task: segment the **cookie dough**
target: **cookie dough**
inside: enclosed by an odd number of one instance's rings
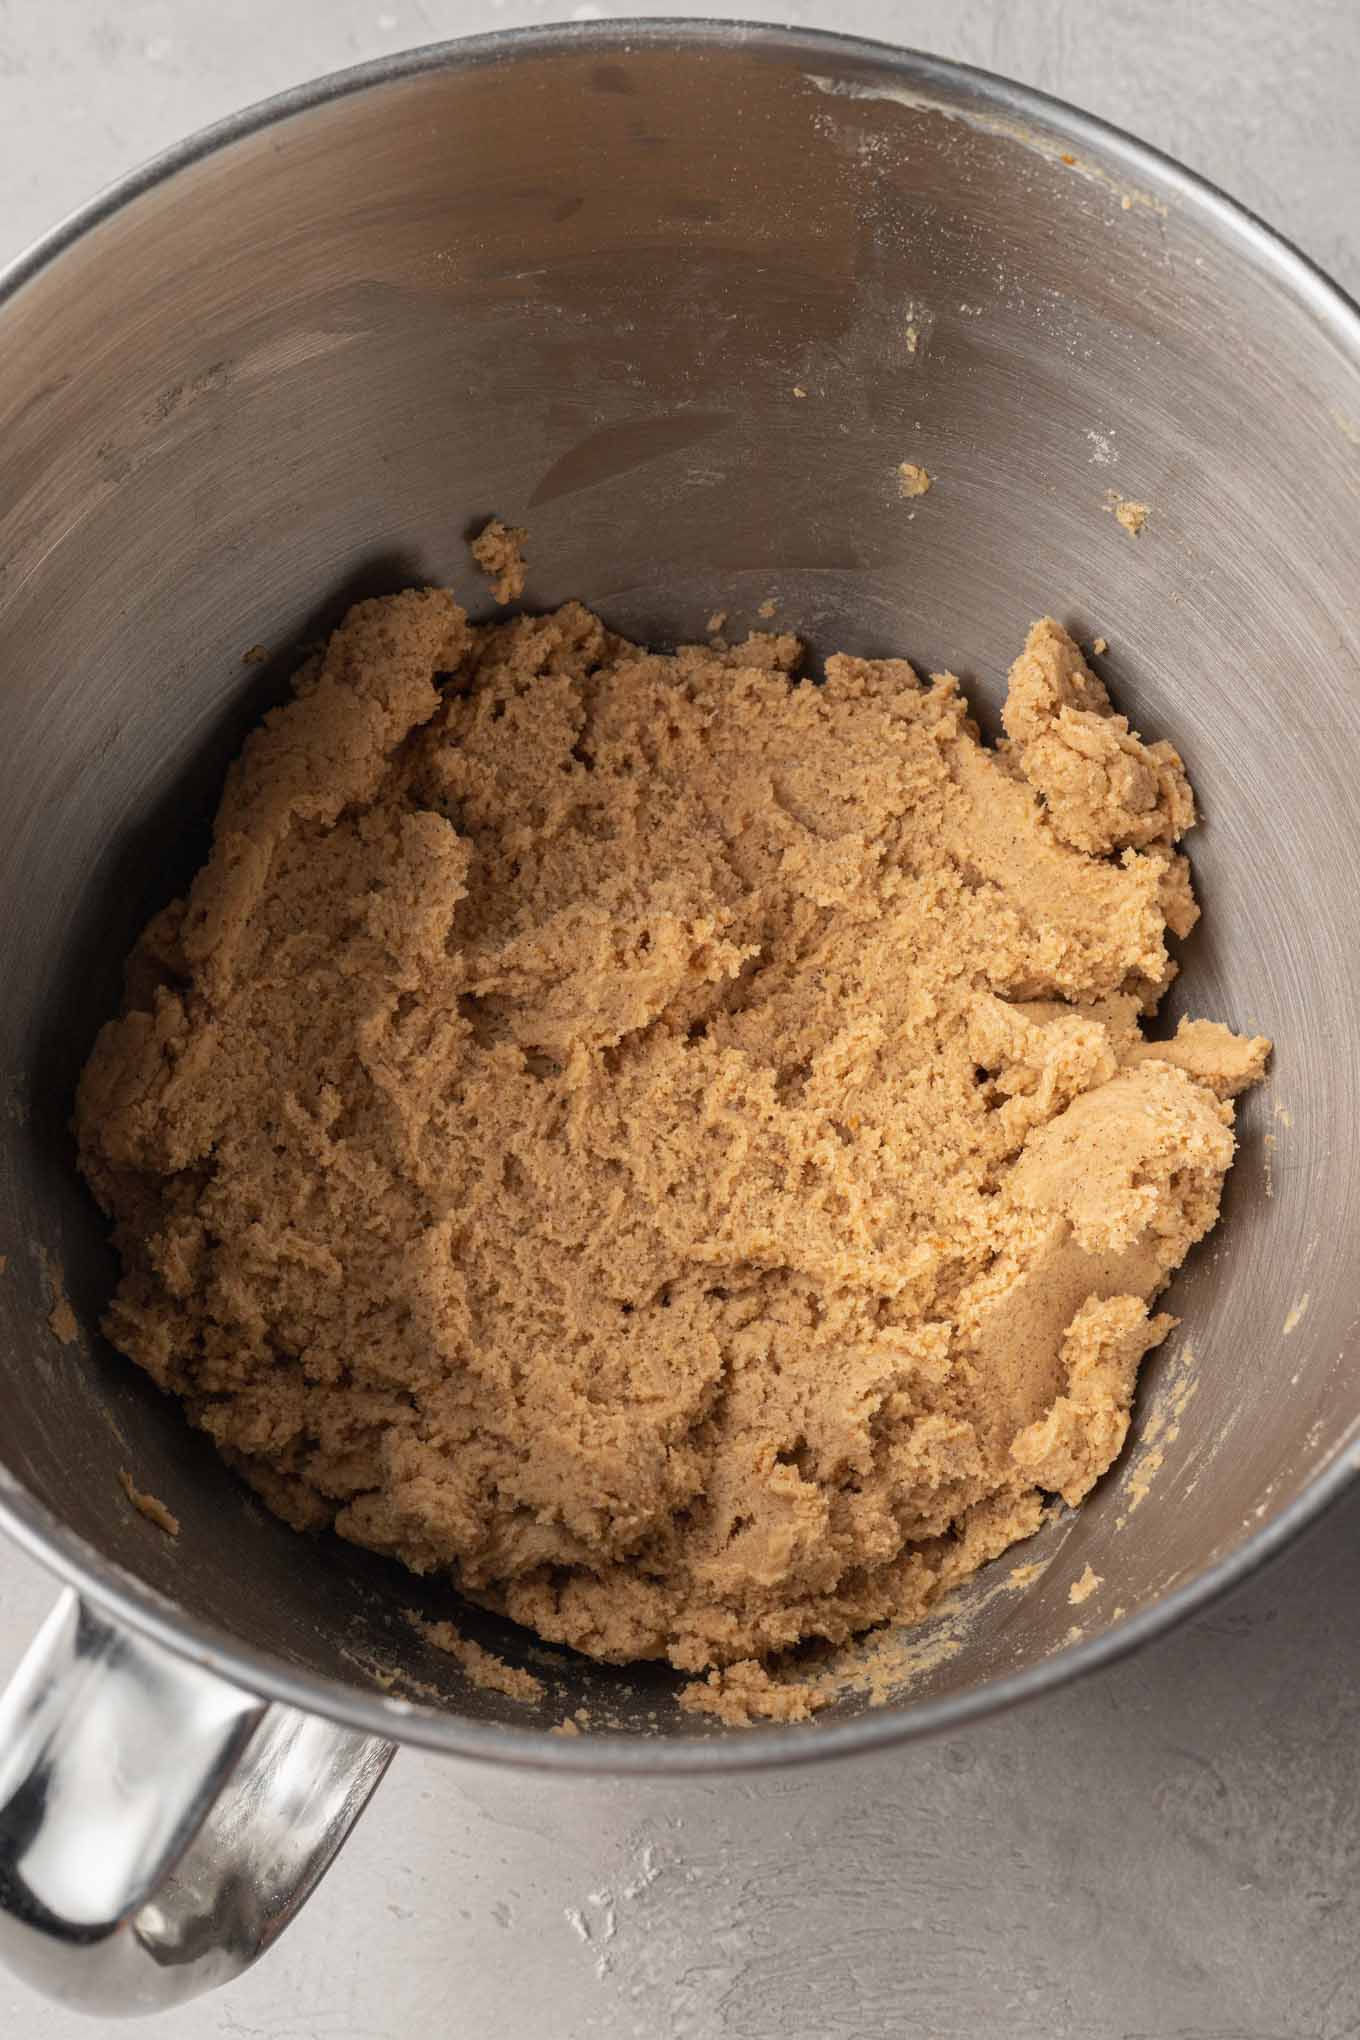
[[[494,599],[503,605],[516,601],[523,593],[527,576],[527,563],[523,551],[528,535],[524,528],[508,526],[499,518],[492,518],[472,541],[470,548],[473,558],[487,580]]]
[[[1151,513],[1150,506],[1139,502],[1122,498],[1114,491],[1107,492],[1106,505],[1123,529],[1132,537],[1136,538],[1140,536]]]
[[[148,928],[130,963],[125,1012],[103,1030],[81,1081],[76,1118],[83,1168],[114,1224],[125,1271],[106,1328],[291,1524],[334,1529],[594,1656],[724,1668],[748,1691],[772,1652],[920,1615],[939,1592],[1036,1527],[1052,1494],[1076,1503],[1121,1449],[1138,1363],[1174,1321],[1148,1307],[1214,1218],[1234,1147],[1232,1095],[1261,1075],[1269,1044],[1200,1020],[1155,1043],[1141,1033],[1176,970],[1166,945],[1197,919],[1187,864],[1174,847],[1194,812],[1176,751],[1135,736],[1056,622],[1037,623],[1012,673],[1002,746],[984,746],[953,676],[921,681],[905,659],[830,658],[823,685],[792,682],[802,648],[787,634],[661,655],[625,642],[579,605],[473,628],[447,593],[429,589],[357,606],[231,770],[205,869]]]
[[[465,1636],[449,1621],[427,1622],[413,1611],[408,1611],[408,1619],[427,1643],[455,1658],[472,1684],[481,1690],[499,1693],[514,1700],[531,1703],[541,1700],[545,1691],[543,1682],[527,1671],[511,1665]]]
[[[138,1488],[127,1469],[119,1469],[119,1483],[128,1501],[137,1512],[170,1537],[179,1537],[180,1521],[156,1495]]]

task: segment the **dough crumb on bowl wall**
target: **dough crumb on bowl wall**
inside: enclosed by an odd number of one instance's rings
[[[419,1635],[434,1648],[448,1653],[457,1661],[474,1686],[525,1702],[535,1702],[543,1698],[545,1688],[542,1681],[522,1668],[510,1665],[472,1639],[464,1637],[452,1622],[427,1623],[416,1612],[408,1612],[408,1618]]]
[[[1150,1306],[1215,1217],[1234,1147],[1232,1098],[1262,1075],[1270,1043],[1192,1018],[1167,1042],[1141,1032],[1176,971],[1167,945],[1199,916],[1179,840],[1195,821],[1192,792],[1174,747],[1133,733],[1060,624],[1037,622],[1012,670],[1001,746],[984,747],[953,675],[921,680],[906,660],[832,656],[820,686],[799,681],[800,640],[774,631],[660,655],[625,641],[579,604],[474,627],[446,592],[428,588],[356,606],[230,772],[209,860],[187,894],[153,920],[129,962],[125,1012],[100,1033],[76,1108],[82,1167],[112,1220],[125,1271],[105,1327],[290,1524],[333,1528],[564,1644],[613,1662],[660,1656],[694,1677],[681,1704],[724,1721],[806,1718],[836,1687],[772,1660],[923,1617],[949,1589],[1041,1524],[1052,1495],[1077,1504],[1122,1449],[1139,1362],[1176,1321]],[[494,519],[476,543],[496,593],[523,569],[522,533]]]
[[[119,1482],[128,1502],[144,1518],[167,1536],[174,1538],[180,1535],[180,1521],[161,1499],[153,1493],[140,1489],[129,1472],[123,1468],[119,1474]]]

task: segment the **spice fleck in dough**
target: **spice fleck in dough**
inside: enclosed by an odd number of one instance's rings
[[[114,1223],[125,1270],[106,1327],[284,1517],[392,1554],[556,1640],[613,1661],[660,1656],[695,1674],[922,1613],[939,1592],[1038,1526],[1048,1492],[1077,1502],[1121,1449],[1138,1362],[1174,1322],[1147,1307],[1215,1217],[1233,1146],[1231,1095],[1260,1076],[1269,1047],[1202,1020],[1155,1044],[1139,1032],[1175,972],[1165,942],[1198,915],[1177,841],[1194,812],[1175,750],[1134,736],[1056,622],[1037,623],[1012,673],[1004,746],[984,748],[953,676],[922,682],[904,659],[830,658],[824,685],[791,683],[801,647],[787,634],[661,656],[622,641],[579,605],[472,629],[447,593],[429,589],[357,606],[231,770],[209,860],[186,896],[152,921],[131,961],[125,1012],[103,1030],[79,1087],[82,1166]],[[763,1699],[746,1667],[707,1702]]]

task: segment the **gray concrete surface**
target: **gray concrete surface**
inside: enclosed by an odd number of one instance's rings
[[[1350,2040],[1360,2028],[1360,1495],[1250,1587],[1132,1663],[949,1743],[833,1769],[710,1787],[550,1783],[404,1754],[319,1898],[264,1966],[230,1990],[159,2023],[178,2040],[396,2040],[409,2034],[508,2040],[1117,2040]],[[749,2],[743,13],[875,33],[1009,72],[1121,121],[1229,187],[1360,292],[1360,6],[1340,0],[814,0],[781,8]],[[621,11],[562,0],[0,0],[0,260],[136,160],[223,112],[304,77],[395,48],[475,29]],[[51,1595],[36,1568],[0,1553],[0,1677],[10,1670]],[[0,1979],[0,2034],[24,2040],[74,2040],[94,2029]]]

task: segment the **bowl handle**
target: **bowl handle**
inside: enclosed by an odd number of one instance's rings
[[[235,1977],[274,1941],[314,1889],[385,1771],[395,1745],[248,1694],[200,1666],[122,1627],[67,1590],[43,1627],[0,1702],[0,1960],[49,1998],[107,2017],[163,2010]]]

